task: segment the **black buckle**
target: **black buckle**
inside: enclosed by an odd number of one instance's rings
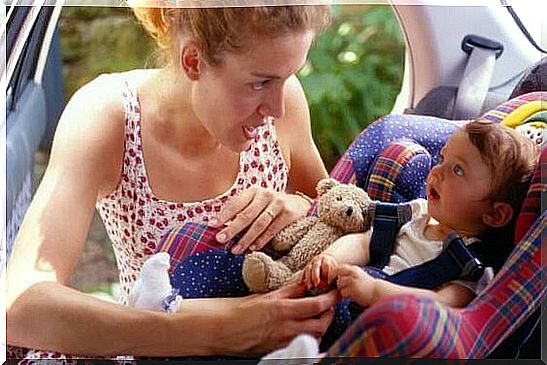
[[[444,243],[449,254],[459,267],[461,270],[460,279],[471,281],[476,281],[480,279],[484,272],[484,267],[481,261],[473,255],[473,253],[469,250],[460,236],[454,232],[450,232],[444,242]]]
[[[496,51],[495,55],[496,59],[502,54],[504,50],[504,46],[500,43],[491,39],[483,37],[477,35],[469,34],[464,37],[461,44],[462,50],[468,54],[472,54],[471,53],[474,47],[484,48]]]
[[[386,222],[387,224],[391,224],[397,227],[398,229],[404,224],[411,220],[412,216],[412,208],[409,204],[401,203],[375,202],[371,205],[371,218],[374,222],[373,226],[378,222]]]

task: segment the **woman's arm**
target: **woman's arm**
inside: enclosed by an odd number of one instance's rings
[[[287,191],[290,192],[301,191],[312,197],[316,197],[316,185],[319,180],[328,177],[328,174],[312,136],[310,116],[309,109],[302,86],[296,76],[293,76],[287,80],[286,91],[287,95],[285,103],[286,107],[286,114],[276,125],[279,131],[280,139],[280,143],[284,152],[284,156],[289,166],[289,185]]]
[[[7,342],[12,345],[85,355],[100,355],[129,354],[157,356],[232,354],[245,354],[266,352],[285,344],[301,330],[320,334],[325,331],[332,318],[331,308],[337,299],[333,293],[320,297],[295,299],[304,294],[304,288],[286,289],[263,296],[233,299],[184,300],[181,312],[173,315],[140,310],[102,301],[67,287],[71,275],[81,253],[98,196],[103,196],[115,187],[121,170],[124,131],[119,92],[108,79],[101,78],[77,93],[67,106],[58,127],[48,168],[23,222],[8,266],[7,277]]]

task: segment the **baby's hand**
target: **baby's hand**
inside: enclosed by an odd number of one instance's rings
[[[337,287],[340,294],[343,298],[350,298],[362,307],[367,307],[371,305],[374,297],[375,286],[376,280],[370,276],[357,266],[353,265],[339,265],[336,271],[337,279]]]
[[[308,290],[315,288],[321,289],[331,283],[335,277],[336,268],[338,264],[335,258],[329,254],[320,254],[311,260],[303,270],[302,277],[302,282],[305,283]]]

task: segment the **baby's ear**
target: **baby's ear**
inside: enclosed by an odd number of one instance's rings
[[[483,223],[488,226],[494,228],[499,228],[503,227],[508,224],[513,216],[514,212],[512,207],[510,204],[503,202],[494,202],[491,212],[487,213],[483,215]]]

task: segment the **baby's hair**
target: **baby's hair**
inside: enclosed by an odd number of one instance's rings
[[[324,29],[330,21],[330,7],[326,5],[298,5],[292,6],[227,7],[223,8],[149,8],[137,7],[133,8],[134,14],[150,35],[155,39],[160,51],[161,58],[160,62],[166,65],[178,62],[178,49],[181,39],[190,38],[200,45],[206,62],[213,66],[221,63],[223,54],[227,52],[245,52],[245,45],[249,37],[266,36],[274,37],[286,35],[295,32],[312,31],[317,33]]]
[[[526,195],[533,172],[538,160],[539,152],[537,147],[532,141],[513,129],[503,125],[485,120],[477,120],[466,124],[463,128],[463,132],[467,135],[470,141],[479,151],[483,160],[491,170],[493,178],[493,184],[490,198],[496,201],[510,203],[516,213],[519,211]]]

